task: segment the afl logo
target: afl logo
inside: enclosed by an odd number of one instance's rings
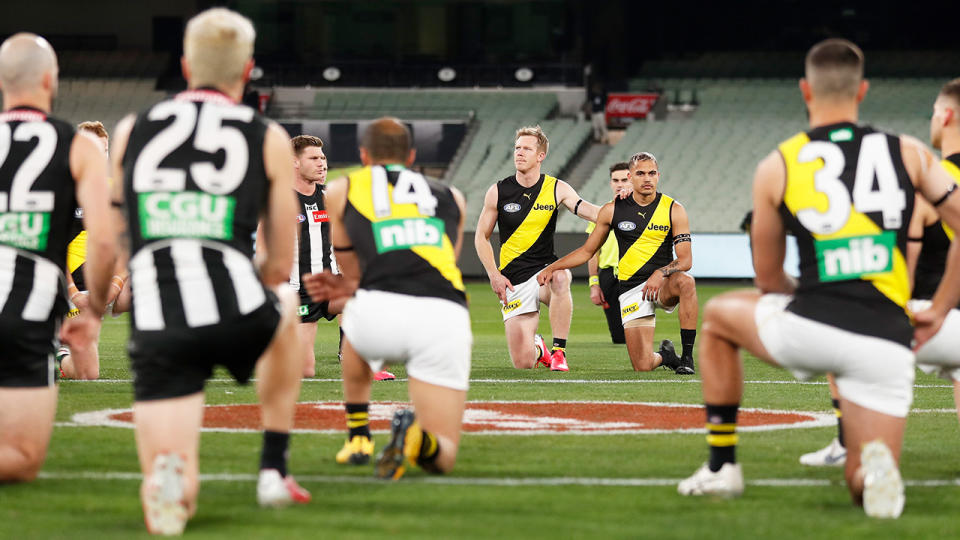
[[[509,213],[514,213],[520,210],[522,206],[518,203],[509,203],[505,205],[504,204],[503,210]]]
[[[297,217],[297,221],[298,223],[302,223],[306,221],[306,216],[302,214],[298,214]]]
[[[84,218],[83,209],[79,207],[75,209],[74,216],[76,219],[80,219]]]
[[[622,231],[633,231],[636,227],[636,223],[627,221],[623,221],[618,223],[617,227]]]

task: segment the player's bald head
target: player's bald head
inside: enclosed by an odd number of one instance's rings
[[[864,74],[864,56],[860,48],[852,42],[844,39],[833,38],[819,42],[811,48],[806,57],[805,68],[806,78],[815,97],[822,99],[852,99],[857,97]]]
[[[54,50],[44,38],[32,33],[18,33],[5,40],[0,47],[0,85],[5,92],[24,92],[33,90],[41,85],[44,75],[51,72],[56,75],[57,61]]]
[[[391,117],[383,117],[376,120],[366,128],[361,139],[361,147],[366,150],[371,159],[377,162],[405,162],[410,155],[411,143],[411,135],[409,129],[399,119]]]

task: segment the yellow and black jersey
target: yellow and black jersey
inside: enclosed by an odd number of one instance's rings
[[[652,202],[647,205],[641,205],[632,197],[615,200],[611,228],[615,235],[619,251],[618,276],[621,294],[645,282],[655,270],[669,264],[673,259],[673,237],[671,212],[675,201],[670,197],[658,192]]]
[[[83,224],[83,209],[79,207],[74,210],[74,218],[71,226],[70,237],[71,239],[67,247],[67,270],[72,276],[75,284],[79,290],[86,290],[82,267],[85,262],[86,256],[87,233]]]
[[[921,249],[917,262],[914,279],[914,287],[912,298],[921,299],[929,299],[933,297],[945,270],[947,256],[954,233],[941,219],[924,228]],[[960,154],[954,154],[947,157],[941,162],[944,168],[949,172],[956,182],[960,184]]]
[[[912,337],[912,327],[904,309],[910,295],[905,253],[908,226],[913,212],[914,189],[902,160],[899,137],[852,123],[837,123],[800,133],[780,144],[778,148],[786,166],[786,185],[780,213],[788,230],[796,236],[800,260],[800,281],[789,310],[801,316],[852,332],[891,340],[908,346]]]
[[[348,197],[343,222],[359,261],[361,272],[360,288],[418,296],[442,298],[466,306],[465,290],[460,270],[457,266],[454,247],[460,216],[460,210],[449,188],[399,165],[366,167],[349,175]]]
[[[515,285],[524,282],[548,265],[558,259],[554,249],[554,236],[558,211],[557,188],[558,180],[552,176],[541,174],[539,180],[532,187],[525,187],[519,184],[514,175],[500,181],[497,185],[498,195],[497,206],[498,212],[497,223],[501,245],[499,271]]]

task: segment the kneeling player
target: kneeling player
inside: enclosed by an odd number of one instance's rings
[[[465,202],[458,192],[405,168],[414,160],[409,130],[395,118],[380,118],[364,132],[360,151],[364,168],[330,185],[327,196],[333,246],[337,253],[342,276],[327,273],[304,276],[304,283],[316,301],[350,297],[343,311],[344,340],[342,365],[348,439],[340,455],[354,465],[368,462],[373,449],[369,428],[368,412],[373,375],[386,363],[405,363],[409,377],[408,391],[416,411],[400,410],[393,416],[391,440],[377,461],[376,476],[386,479],[398,479],[410,463],[437,474],[451,471],[456,460],[469,377],[472,337],[463,281],[456,261],[461,245]]]

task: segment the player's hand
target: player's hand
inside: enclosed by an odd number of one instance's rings
[[[89,294],[85,292],[78,292],[71,297],[71,301],[77,309],[81,312],[85,312],[89,310],[90,304],[89,298]]]
[[[101,324],[100,318],[88,310],[82,311],[75,317],[65,319],[60,331],[60,340],[69,347],[76,371],[80,373],[90,371],[85,367],[98,361],[95,350]]]
[[[605,305],[605,299],[602,291],[598,285],[591,285],[590,288],[590,297],[591,301],[594,305],[601,306]]]
[[[915,328],[914,335],[914,351],[918,350],[935,335],[939,332],[946,317],[946,313],[941,313],[933,309],[927,309],[914,314],[914,324]]]
[[[556,270],[552,268],[552,265],[549,265],[539,272],[537,276],[537,280],[539,285],[545,285],[549,283],[552,279],[552,277]]]
[[[617,198],[622,200],[632,196],[633,192],[633,187],[631,183],[627,183],[626,185],[620,187],[617,194]]]
[[[499,299],[501,303],[506,304],[507,302],[507,290],[512,292],[514,288],[510,280],[501,274],[497,274],[490,278],[491,287]]]
[[[329,271],[325,271],[321,273],[311,274],[304,274],[301,278],[301,285],[315,302],[321,302],[351,297],[359,286],[356,280],[347,279],[340,275],[333,274]]]
[[[647,301],[656,301],[659,296],[660,289],[662,288],[665,279],[663,276],[662,272],[657,270],[648,278],[642,290],[641,291],[643,299]]]

